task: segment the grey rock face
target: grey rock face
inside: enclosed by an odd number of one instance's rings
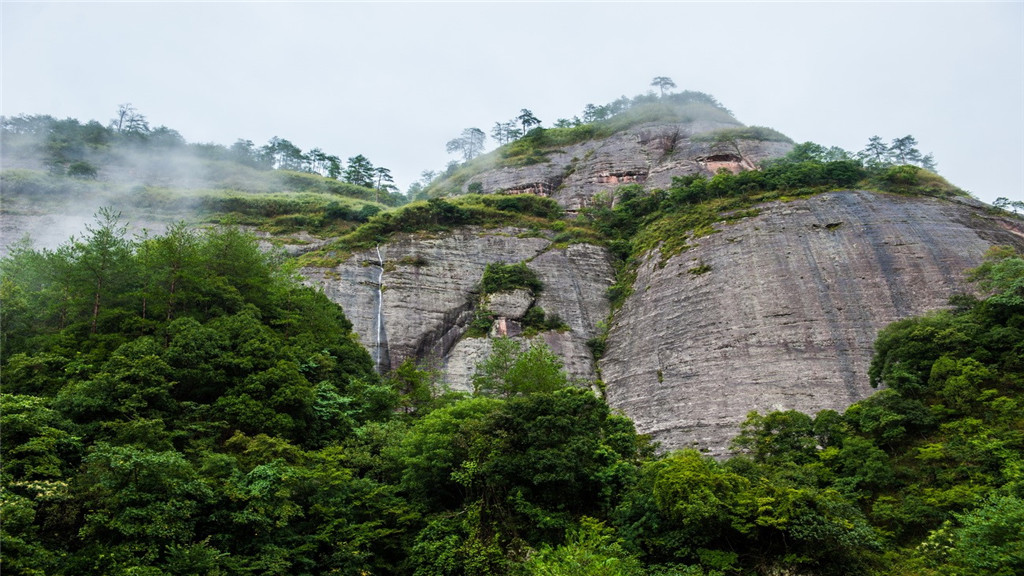
[[[492,348],[492,340],[488,338],[466,338],[457,342],[449,354],[444,365],[445,382],[451,391],[473,392],[472,378],[475,372],[475,367],[490,355]]]
[[[497,293],[488,295],[487,300],[487,306],[493,314],[502,317],[515,320],[521,319],[526,313],[534,301],[533,295],[527,290],[520,289],[515,291]]]
[[[811,414],[823,409],[840,410],[872,393],[867,374],[876,335],[889,322],[944,307],[950,295],[965,290],[964,271],[979,264],[986,249],[995,242],[1024,248],[1024,229],[968,205],[933,199],[847,191],[762,206],[760,215],[718,226],[718,233],[688,242],[697,245],[659,265],[660,255],[655,251],[640,265],[633,293],[616,315],[601,365],[609,403],[634,419],[640,432],[651,434],[667,448],[694,446],[719,456],[725,453],[747,412],[753,410],[796,409]]]
[[[656,250],[640,264],[633,292],[614,318],[601,368],[609,403],[634,419],[640,432],[649,433],[666,448],[693,446],[722,456],[749,410],[797,409],[812,414],[824,408],[840,410],[872,393],[866,376],[877,332],[890,322],[943,307],[952,294],[968,290],[963,278],[992,244],[1010,244],[1024,250],[1024,227],[1014,221],[991,217],[975,203],[849,191],[763,205],[759,215],[718,226],[718,233],[686,242],[693,247],[663,262]],[[376,250],[356,254],[334,269],[304,268],[307,283],[322,287],[330,298],[341,304],[359,336],[384,371],[410,357],[442,368],[451,389],[470,390],[474,367],[491,353],[491,339],[463,337],[479,303],[478,284],[488,262],[526,262],[545,286],[537,296],[524,291],[491,297],[489,308],[500,313],[491,334],[521,338],[520,318],[531,305],[560,316],[569,329],[538,334],[562,358],[571,377],[592,380],[598,376],[586,341],[598,334],[609,313],[606,290],[614,281],[609,255],[601,248],[581,243],[558,249],[548,239],[524,234],[525,230],[467,228],[436,236],[401,235]]]
[[[375,250],[355,254],[336,268],[305,268],[301,271],[308,284],[322,288],[328,297],[341,305],[360,339],[385,371],[409,358],[448,367],[448,384],[455,389],[468,389],[473,367],[490,351],[488,346],[463,337],[479,301],[478,286],[486,265],[493,262],[513,263],[526,261],[544,285],[536,300],[528,294],[516,305],[524,311],[533,303],[543,306],[548,314],[558,314],[571,328],[564,333],[545,334],[555,351],[564,353],[567,371],[576,378],[594,379],[595,367],[585,342],[596,334],[596,323],[604,319],[609,311],[605,292],[615,279],[609,256],[603,248],[580,244],[557,249],[547,238],[523,237],[526,230],[466,228],[434,237],[419,235],[400,235],[380,247],[380,260]],[[507,316],[514,319],[523,315],[510,302]]]
[[[692,137],[738,125],[713,122],[695,122],[672,124],[661,123],[638,125],[603,139],[579,143],[548,154],[546,162],[517,168],[506,167],[486,171],[469,179],[464,186],[465,192],[475,183],[480,185],[483,193],[533,193],[552,197],[569,211],[576,211],[589,204],[595,195],[611,192],[624,184],[637,183],[656,188],[665,188],[671,185],[672,177],[699,173],[711,176],[723,167],[730,170],[751,169],[765,159],[785,155],[793,146],[786,142],[738,140],[717,143]]]

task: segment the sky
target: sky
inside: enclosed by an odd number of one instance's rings
[[[121,103],[131,103],[152,125],[176,129],[188,141],[229,145],[242,138],[260,145],[277,135],[306,150],[318,148],[344,159],[359,154],[390,170],[403,191],[427,169],[439,170],[456,157],[445,152],[445,144],[469,126],[489,130],[527,108],[546,124],[582,113],[584,106],[648,92],[654,76],[670,76],[679,89],[711,93],[744,124],[772,127],[794,139],[859,151],[874,134],[887,141],[912,134],[922,153],[933,153],[941,175],[982,200],[1024,200],[1024,2],[417,2],[0,2],[0,111],[1,115],[42,114],[108,123]]]

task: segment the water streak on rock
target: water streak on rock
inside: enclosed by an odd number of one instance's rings
[[[386,339],[384,332],[383,313],[383,305],[384,285],[383,281],[384,271],[384,262],[379,245],[376,245],[377,263],[379,267],[379,271],[377,281],[377,298],[376,321],[376,339],[374,351],[375,369],[379,374],[381,371],[382,361],[385,355]]]

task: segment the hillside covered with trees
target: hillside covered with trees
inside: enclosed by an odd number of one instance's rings
[[[230,146],[205,143],[187,143],[178,132],[163,125],[152,129],[144,116],[128,104],[119,107],[117,116],[107,125],[41,115],[0,118],[0,146],[3,150],[3,169],[0,173],[5,219],[15,222],[47,214],[61,214],[86,222],[99,207],[114,206],[134,223],[161,224],[183,220],[193,225],[225,222],[258,227],[268,231],[304,229],[314,234],[332,235],[347,230],[385,208],[405,203],[405,196],[397,191],[389,170],[358,153],[344,161],[315,147],[305,152],[286,139],[275,137],[262,146],[240,139]],[[23,231],[35,232],[32,225],[5,225],[5,244],[17,240]]]
[[[868,377],[880,391],[842,411],[749,413],[729,458],[715,459],[695,450],[663,450],[605,401],[601,382],[572,382],[557,355],[541,344],[498,338],[493,354],[476,366],[471,394],[448,391],[436,371],[409,361],[381,375],[340,307],[297,277],[298,266],[328,266],[404,232],[430,237],[459,227],[518,228],[562,246],[585,242],[608,249],[617,269],[609,295],[614,312],[633,290],[638,260],[655,249],[666,259],[723,222],[755,216],[761,204],[853,188],[894,195],[962,199],[968,195],[934,173],[934,163],[909,135],[887,144],[875,136],[859,154],[806,142],[753,170],[677,177],[664,190],[625,184],[568,219],[557,202],[537,195],[451,194],[483,167],[541,164],[551,150],[644,122],[701,113],[763,139],[786,138],[770,128],[743,127],[713,98],[699,93],[665,94],[675,83],[659,76],[655,93],[584,109],[584,118],[561,119],[548,129],[527,109],[492,130],[501,147],[483,155],[472,141],[448,143],[464,161],[427,175],[404,197],[389,186],[387,172],[357,154],[346,161],[275,138],[262,148],[243,140],[230,147],[187,144],[170,128],[151,129],[138,111],[124,105],[109,125],[39,117],[4,118],[4,210],[43,211],[75,198],[97,198],[141,214],[192,215],[159,233],[132,234],[118,210],[101,208],[85,233],[51,249],[15,242],[0,261],[0,570],[11,575],[388,574],[407,576],[647,576],[1020,574],[1024,567],[1024,261],[1012,247],[994,247],[970,276],[976,290],[952,298],[947,309],[893,323],[879,334]],[[482,293],[543,287],[525,264],[488,265],[481,280]],[[324,241],[295,258],[262,247],[250,228],[273,233],[310,232]],[[539,314],[532,329],[564,329],[561,319]],[[587,343],[596,359],[606,351],[607,331]],[[474,329],[485,334],[494,318],[480,316]]]

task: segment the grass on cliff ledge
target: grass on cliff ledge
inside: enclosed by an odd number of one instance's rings
[[[321,236],[339,235],[346,232],[386,208],[383,204],[354,195],[373,197],[373,191],[342,183],[330,183],[320,176],[283,172],[266,173],[265,178],[280,181],[282,188],[271,191],[257,191],[229,188],[197,188],[131,184],[109,181],[72,178],[30,170],[13,169],[0,171],[0,187],[4,192],[4,212],[33,214],[49,212],[58,213],[81,206],[112,206],[134,217],[145,215],[165,221],[180,220],[196,223],[236,224],[255,227],[266,232],[282,234],[303,230]]]
[[[903,186],[881,185],[873,179],[864,179],[859,185],[846,187],[822,186],[806,187],[783,190],[761,191],[731,196],[709,198],[698,203],[679,206],[668,205],[648,214],[634,214],[640,223],[629,241],[628,257],[638,257],[658,248],[662,265],[670,258],[688,249],[694,240],[717,232],[716,224],[735,221],[759,214],[757,205],[773,201],[789,201],[823,193],[845,189],[858,189],[895,194],[947,198],[967,194],[936,175],[928,172],[919,186]],[[662,191],[653,191],[651,195],[668,196]]]
[[[723,171],[713,177],[691,176],[675,178],[669,190],[645,190],[639,185],[623,186],[610,195],[596,197],[591,205],[582,211],[580,220],[600,234],[619,262],[616,284],[608,291],[614,310],[632,293],[637,267],[643,258],[657,250],[659,257],[658,266],[664,266],[670,258],[690,248],[695,240],[719,231],[719,225],[759,214],[758,205],[769,201],[786,201],[831,191],[857,189],[906,195],[946,198],[969,195],[936,174],[913,166],[898,166],[870,172],[854,161],[779,162],[763,170],[733,174]]]
[[[584,227],[572,226],[562,219],[563,211],[555,201],[544,197],[524,194],[520,195],[466,195],[447,199],[437,198],[418,202],[374,215],[368,221],[319,250],[303,255],[300,260],[302,266],[330,267],[337,265],[355,251],[371,248],[399,233],[440,233],[464,226],[478,226],[486,228],[512,227],[525,229],[524,236],[551,236],[555,244],[599,240],[599,236]]]

